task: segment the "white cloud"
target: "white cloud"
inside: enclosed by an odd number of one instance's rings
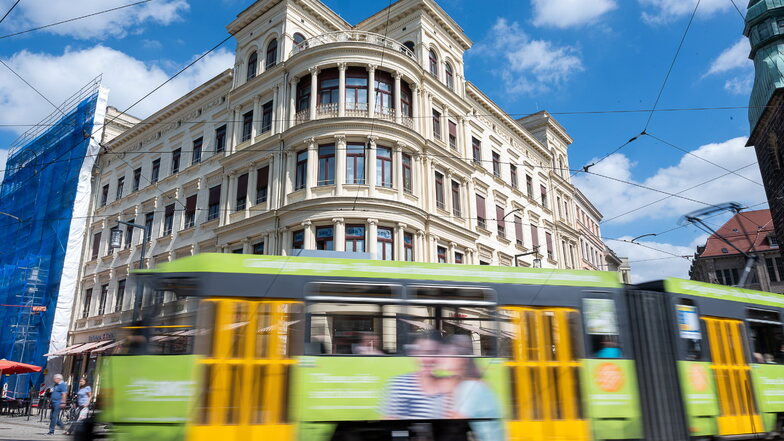
[[[601,16],[617,7],[615,0],[531,0],[534,14],[534,25],[539,26],[550,26],[560,28],[565,28],[587,24],[595,22]]]
[[[110,89],[109,101],[111,105],[123,110],[169,77],[170,73],[158,65],[144,62],[109,47],[98,45],[88,49],[80,50],[65,49],[62,54],[56,55],[23,50],[3,60],[55,104],[59,104],[98,74],[103,74],[103,84]],[[128,112],[134,116],[145,117],[187,93],[195,87],[233,65],[234,57],[231,52],[221,49],[210,54]],[[54,110],[51,106],[4,68],[0,73],[0,124],[34,124]],[[17,131],[24,131],[27,127],[19,127]]]
[[[683,17],[691,15],[698,0],[638,0],[641,5],[648,10],[643,11],[642,16],[643,21],[649,24],[661,24],[668,23]],[[703,16],[725,11],[732,8],[732,4],[727,0],[701,0],[697,14]]]
[[[730,93],[736,95],[749,95],[752,90],[753,83],[754,79],[754,72],[750,72],[744,75],[735,76],[725,81],[724,85],[724,89]]]
[[[633,283],[646,282],[671,277],[688,278],[688,271],[691,264],[689,260],[678,256],[692,256],[696,250],[697,244],[704,244],[704,240],[701,236],[690,245],[686,246],[657,241],[636,241],[641,245],[618,241],[608,241],[607,243],[619,256],[628,257],[630,261],[632,278]],[[627,236],[618,239],[630,241],[633,237]]]
[[[616,153],[591,168],[591,172],[643,185],[672,193],[677,193],[713,178],[718,179],[682,193],[682,196],[712,204],[733,201],[743,204],[755,204],[765,200],[765,194],[762,187],[741,177],[731,174],[717,178],[728,172],[694,156],[684,154],[676,165],[655,170],[652,175],[644,179],[635,179],[633,172],[638,164],[632,162],[624,154]],[[573,180],[608,219],[649,203],[649,206],[609,222],[619,224],[642,219],[675,219],[705,205],[675,197],[656,202],[667,195],[591,174],[580,173]],[[745,147],[746,137],[738,137],[723,142],[703,145],[690,153],[732,170],[755,163],[756,157],[753,149]],[[759,168],[754,164],[736,173],[756,182],[761,182]],[[671,148],[661,144],[659,148]]]
[[[121,38],[146,23],[155,23],[167,25],[182,18],[182,14],[189,10],[188,0],[157,0],[146,3],[47,28],[45,31],[59,35],[66,35],[81,39],[116,37]],[[133,3],[135,0],[71,0],[67,1],[37,0],[24,0],[12,13],[14,17],[6,23],[12,23],[11,28],[15,31],[50,24],[67,19]]]
[[[576,48],[569,46],[559,46],[549,41],[531,39],[521,28],[518,22],[509,23],[505,18],[499,18],[491,29],[485,41],[478,45],[475,53],[479,56],[493,61],[499,67],[492,72],[501,77],[509,94],[525,94],[545,92],[564,83],[576,73],[584,69],[579,53]]]
[[[736,95],[748,95],[751,91],[754,79],[753,63],[748,57],[750,49],[750,45],[746,37],[741,37],[734,45],[724,50],[717,58],[713,60],[708,70],[702,78],[713,75],[730,74],[733,76],[725,80],[724,89],[730,93]]]

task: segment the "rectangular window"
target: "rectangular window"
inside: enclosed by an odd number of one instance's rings
[[[133,234],[134,228],[130,226],[126,226],[125,234],[124,247],[127,249],[131,247],[133,242]],[[130,223],[135,223],[135,219],[131,219],[127,221]]]
[[[368,75],[366,69],[349,67],[346,72],[345,85],[345,93],[346,109],[363,111],[367,110],[368,96]],[[320,92],[320,104],[338,103],[339,89],[339,80],[337,76],[333,77],[326,75],[321,75],[319,81],[321,83]],[[325,77],[322,82],[321,77]]]
[[[543,185],[540,186],[541,202],[542,206],[546,208],[548,207],[547,192],[547,188]]]
[[[106,205],[108,201],[109,188],[109,184],[107,184],[102,187],[102,189],[100,201],[100,206],[102,207]]]
[[[179,172],[180,168],[181,150],[180,148],[176,149],[172,152],[171,174],[175,174]]]
[[[261,133],[265,133],[271,131],[273,115],[273,101],[269,101],[262,106]]]
[[[114,250],[111,243],[111,238],[114,237],[115,231],[119,231],[119,227],[112,227],[110,230],[109,240],[107,242],[107,255],[109,255],[113,254]]]
[[[463,254],[459,252],[455,252],[454,255],[454,263],[457,264],[463,264],[464,262],[464,256]]]
[[[450,148],[457,149],[457,127],[456,123],[450,120],[448,123],[448,132],[449,136],[448,140]]]
[[[479,164],[480,164],[482,159],[481,150],[481,141],[476,138],[472,137],[472,145],[473,159],[474,163]]]
[[[148,243],[151,239],[152,235],[152,231],[154,219],[154,212],[150,212],[145,214],[145,224],[144,224],[146,228],[145,230],[144,241]]]
[[[83,307],[81,318],[84,319],[88,317],[89,317],[90,309],[92,298],[92,288],[88,288],[85,292]]]
[[[200,163],[202,159],[203,137],[200,137],[193,141],[192,146],[193,144],[192,151],[192,164],[196,164]],[[225,134],[224,137],[225,139]]]
[[[142,171],[141,167],[136,169],[135,168],[133,175],[132,191],[135,192],[139,190],[140,186],[141,175]]]
[[[175,206],[174,204],[171,204],[165,207],[164,225],[163,226],[162,236],[166,236],[171,235],[173,227],[174,210]]]
[[[252,254],[259,255],[263,255],[265,246],[264,241],[253,244],[252,249]]]
[[[347,225],[345,232],[345,249],[349,252],[365,252],[365,226],[361,225]]]
[[[550,259],[554,259],[554,251],[552,237],[551,233],[547,232],[545,232],[546,245],[547,253],[547,257]]]
[[[393,228],[378,227],[377,232],[377,258],[380,260],[394,260],[394,243]]]
[[[324,227],[316,227],[316,250],[326,250],[330,251],[334,250],[334,227],[330,226]]]
[[[105,313],[107,300],[108,296],[108,284],[103,284],[101,288],[99,299],[99,303],[98,308],[97,315],[102,315]]]
[[[353,144],[349,143],[346,148],[346,184],[357,184],[361,185],[365,184],[365,144]]]
[[[497,177],[501,177],[501,173],[500,154],[496,152],[492,152],[492,162],[493,174]]]
[[[444,186],[444,177],[442,173],[435,171],[435,195],[437,208],[445,209]]]
[[[447,251],[446,247],[438,246],[437,249],[437,262],[440,263],[447,263]]]
[[[244,142],[250,140],[252,135],[253,121],[253,110],[250,111],[243,114],[243,120],[242,127],[241,138],[240,142]]]
[[[405,261],[414,262],[414,238],[412,233],[407,233],[407,231],[404,235],[404,252],[405,256],[404,257]]]
[[[221,185],[217,185],[209,189],[208,207],[208,215],[207,219],[208,221],[219,218],[220,207],[221,191]]]
[[[258,204],[263,203],[267,201],[269,181],[269,166],[265,166],[258,169],[257,172],[256,195],[255,203]]]
[[[530,175],[526,175],[526,190],[528,197],[532,199],[534,198],[533,193],[533,180],[531,176]]]
[[[115,200],[118,200],[122,198],[124,189],[124,177],[119,177],[117,181],[116,196]]]
[[[299,82],[296,89],[297,97],[296,111],[298,112],[307,110],[310,104],[311,88],[311,75],[305,75]]]
[[[510,164],[510,184],[513,188],[517,189],[518,187],[518,183],[517,166],[513,164]]]
[[[460,184],[456,181],[453,180],[451,183],[452,207],[452,211],[454,216],[459,217],[461,216],[461,203]]]
[[[298,230],[293,232],[292,233],[292,249],[296,250],[297,249],[304,249],[304,230]]]
[[[432,114],[433,134],[434,138],[439,140],[442,139],[441,128],[441,114],[437,110],[433,109]]]
[[[403,169],[402,171],[403,187],[404,191],[408,193],[412,193],[413,184],[412,179],[412,160],[411,156],[407,154],[402,154],[402,165]]]
[[[123,307],[124,299],[126,284],[126,280],[124,279],[118,282],[115,298],[114,312],[121,312]]]
[[[496,214],[497,232],[500,237],[505,237],[505,233],[506,231],[505,227],[504,212],[504,208],[500,206],[496,206]]]
[[[225,149],[226,139],[227,127],[226,125],[222,125],[215,130],[215,153],[223,152]]]
[[[524,244],[523,237],[523,230],[522,219],[518,216],[514,216],[515,234],[516,242],[517,244],[522,246]]]
[[[323,145],[318,147],[318,186],[329,185],[333,185],[335,182],[335,145]]]
[[[98,233],[94,233],[92,247],[91,259],[93,260],[98,258],[100,249],[101,237],[102,233],[100,232],[96,232]]]
[[[195,226],[195,219],[197,204],[197,193],[186,198],[185,210],[184,215],[184,228],[186,229],[191,228]]]
[[[248,172],[239,176],[237,180],[235,207],[236,211],[244,210],[247,205],[248,179],[249,177]]]
[[[300,190],[305,188],[307,184],[307,172],[308,150],[303,150],[298,152],[296,157],[295,176],[295,190]]]
[[[531,225],[532,248],[537,249],[539,246],[539,242],[538,227],[535,225]]]
[[[376,185],[382,187],[390,188],[393,186],[392,173],[392,152],[391,148],[383,147],[377,147],[376,174]]]
[[[486,215],[485,202],[485,198],[477,194],[476,197],[477,225],[482,228],[486,228]]]
[[[151,184],[153,184],[157,183],[159,179],[160,169],[160,157],[159,159],[155,159],[152,163],[151,180],[150,178]]]
[[[747,322],[751,330],[752,340],[752,345],[753,363],[778,364],[784,364],[784,328],[783,330],[780,316],[778,312],[754,309],[747,309]]]

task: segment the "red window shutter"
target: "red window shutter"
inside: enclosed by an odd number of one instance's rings
[[[522,245],[523,243],[523,231],[522,220],[520,217],[516,216],[514,217],[515,229],[515,233],[517,242]]]
[[[534,225],[531,225],[532,245],[532,247],[538,247],[539,245],[538,227]]]
[[[174,214],[175,206],[174,204],[171,204],[165,207],[165,216],[171,216]]]
[[[497,224],[500,229],[504,229],[505,225],[504,214],[504,208],[497,205],[496,210],[496,218]]]
[[[485,219],[486,217],[485,198],[477,194],[476,196],[477,216],[477,217]]]
[[[248,183],[248,172],[238,177],[237,184],[237,190],[236,199],[244,199],[247,197]]]
[[[196,210],[197,200],[197,195],[193,195],[186,198],[186,204],[185,213],[188,214],[194,214]]]
[[[548,232],[545,233],[546,237],[546,243],[548,255],[553,253],[553,248],[552,235]]]
[[[94,258],[98,257],[100,248],[101,239],[102,233],[98,232],[94,234],[94,236],[92,250],[92,257]]]
[[[258,189],[267,188],[269,179],[269,166],[265,166],[257,170],[257,183],[256,188]]]
[[[455,137],[457,136],[457,125],[453,121],[449,121],[448,123],[449,129],[449,135]]]
[[[218,185],[211,188],[210,187],[209,194],[209,205],[213,205],[218,204],[220,203],[221,185]]]

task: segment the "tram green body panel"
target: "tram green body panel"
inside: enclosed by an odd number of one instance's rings
[[[784,365],[764,364],[751,364],[751,370],[752,382],[756,400],[763,422],[765,431],[771,431],[775,429],[777,413],[784,413]]]
[[[720,415],[720,409],[716,389],[714,375],[709,362],[677,361],[680,383],[689,432],[693,436],[712,436],[718,433],[716,418]]]
[[[641,439],[643,435],[642,419],[635,365],[634,360],[616,359],[582,359],[581,381],[583,404],[587,415],[590,419],[593,439]]]

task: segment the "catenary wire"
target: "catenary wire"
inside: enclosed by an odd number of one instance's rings
[[[16,1],[3,16],[4,17],[0,18],[0,23],[2,23],[20,2],[22,0],[16,0]]]

